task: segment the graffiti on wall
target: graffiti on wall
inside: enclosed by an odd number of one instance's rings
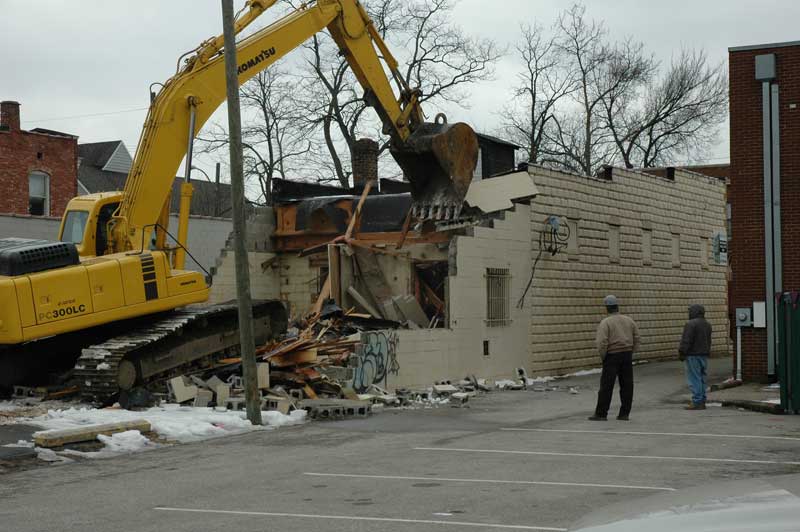
[[[361,343],[356,353],[360,363],[354,372],[353,387],[357,393],[366,393],[370,385],[374,384],[385,386],[389,374],[397,375],[400,368],[397,357],[398,334],[394,331],[371,331],[361,333]]]

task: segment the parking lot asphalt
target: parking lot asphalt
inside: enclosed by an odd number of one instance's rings
[[[590,422],[585,418],[593,411],[599,375],[555,381],[556,390],[494,392],[472,400],[467,408],[442,407],[434,409],[385,411],[370,418],[318,423],[165,448],[116,458],[45,467],[1,476],[0,521],[6,531],[98,530],[157,531],[235,530],[240,531],[295,531],[564,530],[590,511],[688,487],[721,481],[800,473],[800,416],[776,416],[720,407],[694,412],[682,410],[686,393],[681,364],[670,362],[635,367],[635,398],[631,421]],[[711,380],[727,377],[731,371],[726,360],[711,362]]]

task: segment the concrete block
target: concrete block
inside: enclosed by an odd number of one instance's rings
[[[178,376],[168,381],[168,386],[173,397],[177,403],[182,403],[194,399],[197,395],[198,389],[196,385],[187,385],[183,376]]]
[[[238,411],[246,409],[246,399],[243,397],[229,397],[226,402],[226,407],[230,410],[234,410]]]
[[[257,363],[257,373],[258,389],[266,389],[270,387],[269,363]]]
[[[192,405],[195,407],[207,407],[212,400],[214,395],[212,391],[207,389],[199,389]]]
[[[433,386],[434,392],[438,395],[451,395],[459,391],[457,387],[450,384],[438,384]]]
[[[225,383],[215,375],[206,381],[206,383],[209,389],[214,390],[221,384]]]
[[[200,389],[210,389],[206,381],[205,381],[194,375],[192,375],[189,377],[193,384],[197,386]]]
[[[226,405],[227,401],[230,396],[230,386],[220,381],[213,389],[215,396],[215,401],[218,406]]]

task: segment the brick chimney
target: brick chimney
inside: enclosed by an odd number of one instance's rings
[[[378,155],[379,149],[377,141],[367,138],[363,138],[355,141],[353,149],[352,158],[353,188],[362,188],[369,180],[377,180],[378,176]]]
[[[19,103],[14,101],[2,101],[0,104],[0,129],[3,129],[11,131],[19,131],[20,127]]]

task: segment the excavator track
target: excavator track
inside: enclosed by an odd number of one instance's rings
[[[81,396],[84,401],[101,404],[109,404],[122,392],[126,392],[136,387],[149,387],[177,375],[210,368],[218,359],[236,355],[239,348],[238,316],[236,304],[221,304],[207,307],[186,308],[174,311],[156,321],[143,324],[124,334],[115,336],[103,342],[83,348],[74,369],[74,377],[81,390]],[[252,303],[256,342],[264,342],[272,336],[284,332],[287,326],[286,309],[280,301],[260,301]]]

